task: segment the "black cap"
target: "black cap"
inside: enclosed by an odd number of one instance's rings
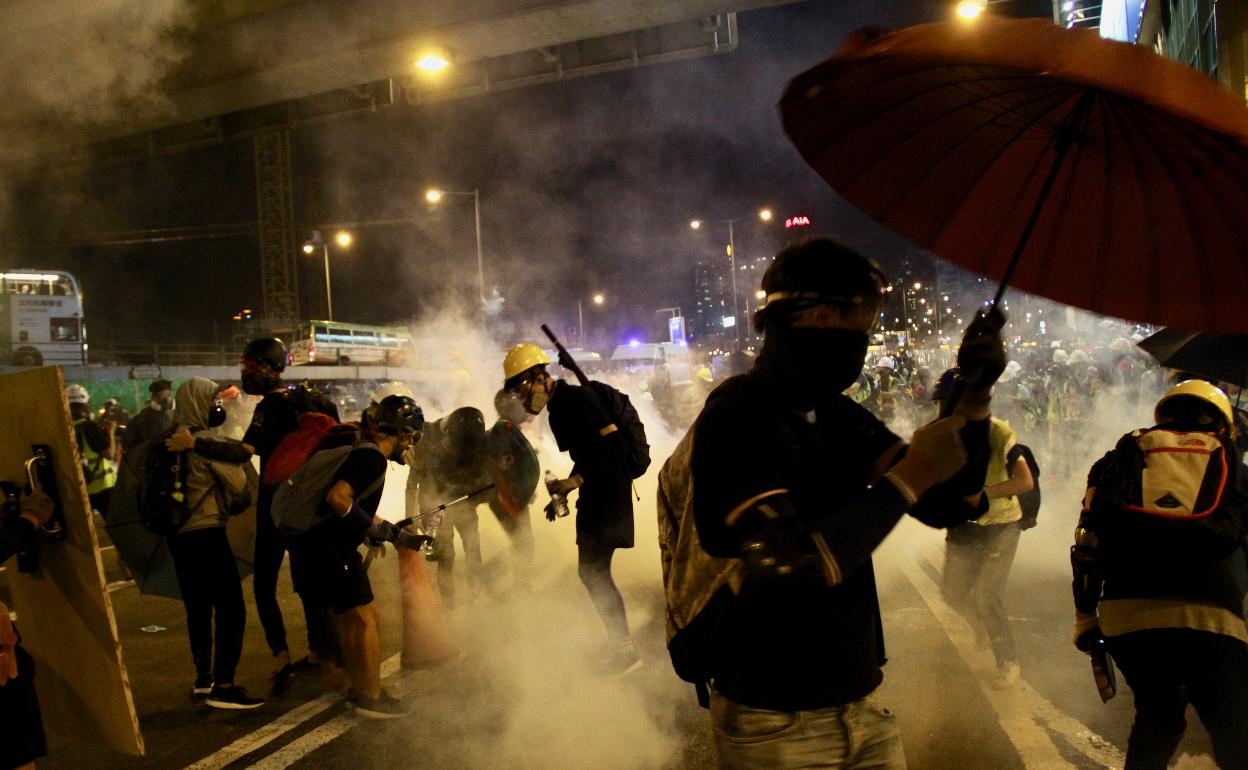
[[[419,432],[423,430],[424,418],[422,410],[410,397],[398,395],[390,395],[369,410],[368,416],[376,430],[392,435],[410,431]]]
[[[484,415],[480,410],[472,407],[463,407],[453,411],[445,418],[444,425],[448,440],[456,453],[461,454],[474,454],[483,450],[486,444],[486,435]]]
[[[149,392],[153,395],[166,390],[172,390],[173,388],[171,381],[164,379],[158,379],[149,384]]]
[[[272,369],[279,372],[284,370],[289,360],[289,355],[285,345],[279,338],[257,338],[248,343],[243,352],[243,360],[249,360],[269,365]]]
[[[814,238],[791,243],[779,252],[764,274],[761,287],[766,296],[764,305],[755,316],[756,327],[761,331],[768,319],[822,304],[850,306],[879,301],[887,281],[881,268],[875,261],[835,241],[824,238]]]

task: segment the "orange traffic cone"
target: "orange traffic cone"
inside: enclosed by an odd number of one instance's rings
[[[455,650],[441,608],[424,566],[425,556],[421,550],[398,548],[403,622],[403,640],[401,664],[404,669],[417,669],[433,667],[446,662],[455,656]]]

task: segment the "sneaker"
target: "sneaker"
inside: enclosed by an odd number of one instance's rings
[[[205,696],[211,694],[214,684],[212,673],[199,673],[194,681],[192,692],[192,696]]]
[[[634,672],[644,667],[644,661],[638,656],[632,639],[628,639],[622,642],[613,643],[612,648],[602,660],[599,665],[601,672],[609,676],[617,677],[626,675]]]
[[[230,686],[226,687],[214,686],[205,702],[209,706],[213,708],[232,710],[246,710],[258,708],[265,703],[264,699],[248,696],[243,688],[236,686]]]
[[[271,689],[271,697],[280,697],[289,691],[295,682],[296,672],[294,665],[288,663],[284,665],[270,676],[272,682]]]
[[[364,696],[353,690],[349,691],[346,699],[348,704],[362,717],[378,720],[385,720],[401,718],[410,714],[410,710],[399,700],[383,689],[377,698],[371,698]]]
[[[998,676],[1001,684],[1005,686],[1012,686],[1018,683],[1021,677],[1021,667],[1018,661],[1007,661],[998,667]]]

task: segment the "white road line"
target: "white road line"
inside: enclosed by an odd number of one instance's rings
[[[313,730],[301,736],[277,751],[249,766],[250,770],[282,770],[343,735],[359,723],[360,718],[349,712],[337,716]],[[389,678],[399,670],[399,656],[395,655],[382,663],[381,674],[383,679]]]
[[[901,571],[914,586],[942,626],[967,667],[971,669],[982,692],[996,711],[1002,728],[1019,753],[1029,770],[1064,770],[1076,767],[1062,757],[1049,732],[1060,734],[1069,745],[1094,762],[1106,768],[1121,768],[1125,760],[1123,753],[1077,720],[1067,715],[1022,680],[1012,687],[999,689],[990,684],[997,670],[991,652],[975,652],[971,631],[959,614],[944,601],[936,584],[919,565],[903,557],[897,561]]]
[[[187,767],[186,770],[218,770],[273,741],[304,723],[314,718],[340,701],[341,697],[336,694],[326,694],[287,712],[273,721],[238,739],[212,754]],[[385,678],[398,669],[400,656],[396,654],[382,663],[382,674]],[[331,720],[330,724],[337,720]]]

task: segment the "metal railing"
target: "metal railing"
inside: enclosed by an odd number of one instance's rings
[[[94,365],[129,366],[160,365],[169,366],[229,366],[239,363],[240,347],[234,344],[220,345],[201,344],[115,344],[98,347],[94,345],[88,350],[88,363]]]

